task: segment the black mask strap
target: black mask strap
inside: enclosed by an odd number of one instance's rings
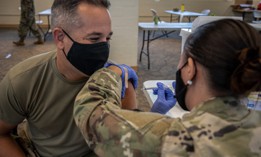
[[[175,99],[179,96],[176,95],[181,95],[179,94],[183,93],[183,91],[187,89],[188,84],[186,84],[184,88],[178,93],[175,93],[174,97]],[[188,62],[189,61],[185,62],[183,66],[178,70],[180,70],[186,66]]]
[[[67,59],[68,59],[66,54],[64,50],[64,48],[62,49],[63,53]]]
[[[75,42],[69,34],[63,29],[62,30],[65,34],[71,41]]]
[[[62,33],[66,33],[64,34],[73,42],[75,42],[69,34],[63,29],[60,29],[64,32]],[[68,59],[66,54],[63,48],[63,52],[66,58]]]

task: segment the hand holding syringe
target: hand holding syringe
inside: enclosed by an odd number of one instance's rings
[[[153,89],[153,93],[158,95],[158,96],[156,100],[152,106],[151,111],[151,112],[155,112],[163,114],[166,114],[176,103],[176,99],[174,98],[174,94],[172,90],[168,87],[162,83],[160,82],[157,83],[157,88],[155,88]],[[175,82],[173,82],[172,85],[175,86]]]
[[[167,88],[171,89],[171,92],[172,90],[175,94],[175,87],[172,87],[175,86],[176,83],[174,82],[173,81],[172,86],[168,85],[163,84],[164,89],[168,89]],[[156,95],[157,95],[158,91],[158,87],[146,87],[148,88],[143,88],[143,90],[153,90],[153,94]]]

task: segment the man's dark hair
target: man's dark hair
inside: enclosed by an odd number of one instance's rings
[[[63,27],[64,29],[68,29],[65,27],[70,27],[74,26],[79,27],[81,26],[81,22],[76,12],[77,8],[81,3],[85,3],[99,7],[103,7],[107,9],[109,9],[110,5],[110,1],[108,0],[54,0],[51,10],[52,12],[51,20],[52,28],[57,27]]]

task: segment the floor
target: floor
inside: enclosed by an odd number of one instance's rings
[[[144,54],[140,63],[138,59],[138,69],[137,73],[139,78],[139,85],[137,91],[136,89],[138,103],[141,110],[148,111],[150,107],[143,93],[142,87],[142,83],[147,80],[175,79],[175,75],[176,69],[180,55],[180,49],[181,39],[179,36],[179,32],[174,32],[168,37],[161,38],[153,41],[150,46],[151,62],[151,67],[149,71],[147,68],[147,59]],[[36,40],[32,35],[27,37],[25,41],[26,46],[19,47],[15,46],[12,42],[18,40],[17,32],[16,29],[12,29],[0,28],[0,81],[10,68],[19,62],[25,59],[38,54],[49,51],[54,50],[55,46],[51,36],[47,37],[47,41],[42,45],[35,45],[32,43]],[[139,51],[141,47],[141,32],[139,32]],[[155,35],[159,35],[162,33],[157,31]]]

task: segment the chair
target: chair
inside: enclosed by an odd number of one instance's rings
[[[261,10],[254,10],[253,13],[254,21],[251,22],[253,23],[257,23],[261,24]]]
[[[241,20],[241,21],[243,20],[242,17],[236,16],[200,16],[198,17],[193,21],[191,30],[187,31],[189,30],[181,29],[180,36],[182,37],[181,52],[182,54],[184,46],[184,45],[189,35],[193,32],[200,26],[207,23],[218,20],[223,19],[230,19]]]
[[[192,26],[192,31],[193,33],[196,29],[198,27],[204,24],[214,21],[224,19],[230,19],[241,20],[242,22],[243,18],[242,17],[236,16],[200,16],[198,17],[193,21]]]
[[[154,9],[150,9],[152,13],[153,18],[153,22],[155,18],[159,18],[157,19],[158,21],[158,23],[166,23],[163,21],[161,21],[160,17],[158,15],[157,11]],[[162,31],[162,34],[166,36],[167,38],[168,36],[167,31]],[[153,34],[154,37],[156,31],[154,31]]]
[[[204,9],[206,10],[202,10],[201,13],[207,16],[210,14],[210,10],[208,9]]]
[[[208,9],[204,9],[206,10],[201,10],[203,11],[199,12],[205,16],[208,16],[209,15],[211,11]],[[191,19],[192,18],[192,20],[192,21],[196,19],[198,17],[193,17],[195,18],[190,17],[189,18],[189,22]]]

